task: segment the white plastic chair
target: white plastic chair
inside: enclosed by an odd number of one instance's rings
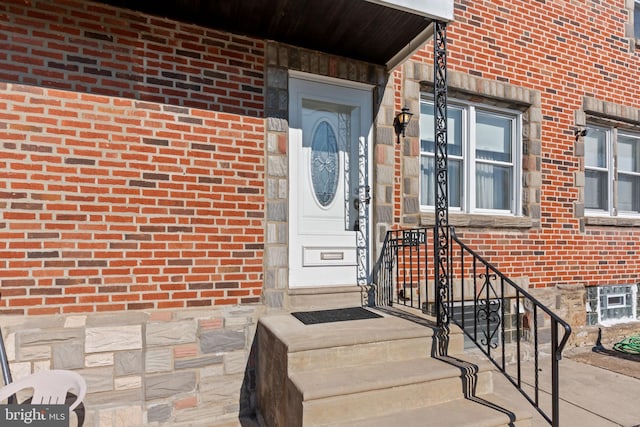
[[[13,395],[21,391],[32,389],[32,396],[29,400],[30,404],[68,404],[70,411],[74,411],[82,402],[85,396],[87,388],[86,382],[82,376],[76,372],[68,370],[49,370],[45,371],[40,371],[20,379],[0,388],[0,401],[4,401]],[[76,398],[71,403],[67,403],[67,393],[72,393]],[[77,408],[82,410],[82,422],[84,418],[84,408]],[[76,412],[79,418],[79,425],[81,425],[80,414]]]

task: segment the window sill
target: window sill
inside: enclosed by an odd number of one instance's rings
[[[495,228],[533,228],[533,222],[530,217],[514,216],[486,215],[476,214],[454,213],[449,212],[449,225],[457,227]],[[435,226],[435,212],[422,212],[420,218],[420,226]]]
[[[622,217],[600,216],[585,216],[585,225],[598,226],[606,226],[629,227],[636,227],[640,226],[640,217],[635,218],[629,217]]]

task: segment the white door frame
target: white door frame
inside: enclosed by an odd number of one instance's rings
[[[301,225],[298,195],[300,190],[301,168],[299,164],[302,140],[302,109],[303,99],[351,107],[357,116],[360,129],[356,131],[358,135],[352,135],[350,144],[358,144],[360,140],[366,138],[368,143],[366,156],[370,159],[372,151],[373,109],[373,86],[349,81],[290,71],[289,78],[289,137],[288,148],[289,170],[289,288],[297,288],[323,286],[357,286],[358,262],[355,249],[356,241],[356,232],[352,231],[354,251],[344,250],[324,235],[301,237],[299,232]],[[327,260],[334,256],[333,266],[322,266],[322,259]],[[372,162],[368,161],[368,176],[371,176]],[[366,263],[370,263],[371,251],[361,256],[369,257]],[[371,224],[369,220],[367,236],[371,236]],[[358,161],[349,167],[358,168]]]

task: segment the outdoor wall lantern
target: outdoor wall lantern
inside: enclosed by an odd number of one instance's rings
[[[587,129],[583,128],[578,129],[574,130],[575,139],[576,143],[580,137],[585,137],[587,134]]]
[[[405,131],[410,121],[413,114],[409,112],[409,107],[402,107],[401,112],[396,115],[393,123],[395,132],[397,136],[397,143],[400,144],[400,136],[405,137]]]

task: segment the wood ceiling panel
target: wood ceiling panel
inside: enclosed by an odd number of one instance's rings
[[[383,65],[426,28],[429,23],[425,17],[362,0],[141,0],[102,0],[102,2],[155,15],[228,31],[277,41],[341,56]]]

